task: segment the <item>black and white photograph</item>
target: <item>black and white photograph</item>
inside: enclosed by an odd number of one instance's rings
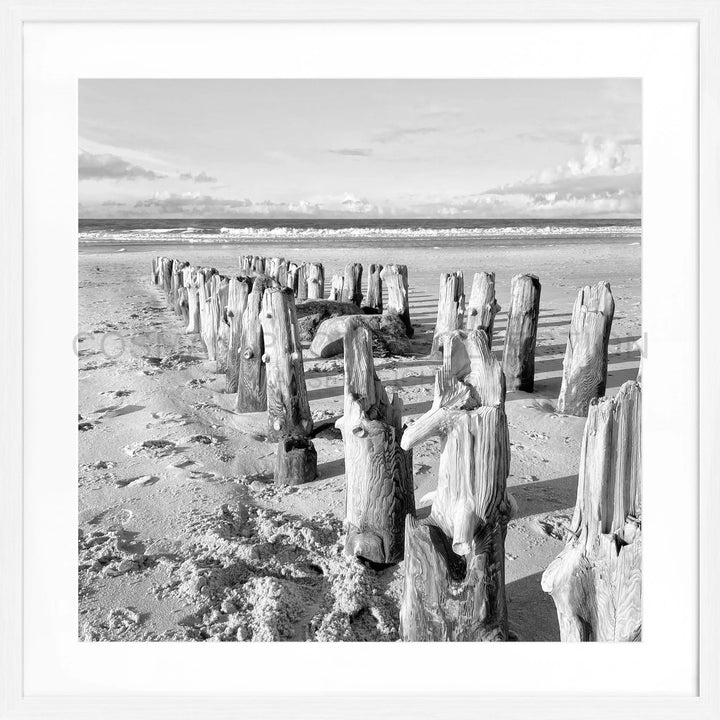
[[[78,639],[83,642],[637,642],[642,640],[641,402],[643,341],[641,294],[643,137],[641,79],[607,77],[560,79],[87,79],[78,80],[78,447]]]

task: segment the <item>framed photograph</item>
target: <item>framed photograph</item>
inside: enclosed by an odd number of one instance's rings
[[[714,520],[720,510],[717,486],[720,383],[712,363],[720,351],[711,313],[720,228],[720,7],[716,0],[579,4],[471,2],[382,3],[62,3],[2,2],[2,234],[7,265],[2,318],[4,396],[0,566],[0,718],[387,717],[719,718]]]

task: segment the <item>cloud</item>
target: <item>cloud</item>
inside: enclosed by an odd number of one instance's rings
[[[397,141],[401,141],[414,136],[420,136],[440,132],[443,128],[436,126],[426,126],[422,127],[402,127],[389,129],[373,134],[372,139],[376,142],[384,144]]]
[[[180,173],[179,177],[181,180],[192,181],[196,183],[213,183],[217,182],[217,178],[213,177],[209,175],[203,171],[195,175],[191,173]]]
[[[104,207],[119,207],[126,206],[124,202],[113,201],[111,200],[107,200],[103,202],[100,204]]]
[[[357,157],[367,157],[371,155],[372,151],[371,149],[357,148],[340,148],[338,149],[330,149],[328,152],[335,154],[346,156]]]
[[[164,178],[165,176],[148,169],[132,164],[113,154],[95,154],[80,150],[78,157],[78,172],[79,180],[101,179],[128,180],[144,179],[153,180]]]

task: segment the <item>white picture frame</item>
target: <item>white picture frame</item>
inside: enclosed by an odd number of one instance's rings
[[[715,553],[714,523],[720,515],[720,496],[716,476],[720,471],[720,382],[712,364],[720,354],[720,344],[713,319],[715,268],[719,266],[720,208],[720,2],[716,0],[613,0],[591,3],[466,0],[411,2],[407,0],[362,3],[307,1],[234,2],[229,0],[90,3],[46,0],[9,2],[0,0],[0,99],[0,223],[5,271],[0,319],[0,358],[4,388],[0,439],[0,718],[155,718],[159,717],[266,718],[401,718],[468,717],[519,718],[551,716],[555,719],[625,717],[642,718],[720,718],[720,638],[717,606],[720,572]],[[313,688],[305,692],[289,691],[278,681],[275,691],[213,694],[178,692],[114,694],[104,691],[38,693],[28,691],[25,624],[27,620],[26,591],[33,581],[26,568],[28,535],[26,520],[31,509],[24,476],[32,449],[26,441],[42,418],[28,411],[28,393],[35,380],[26,354],[37,346],[30,341],[39,328],[27,324],[35,294],[27,281],[34,258],[25,243],[27,227],[26,204],[29,176],[25,171],[24,139],[35,108],[28,104],[26,55],[32,26],[59,28],[72,24],[139,23],[150,33],[154,23],[181,23],[188,29],[195,23],[320,23],[379,22],[389,28],[406,21],[425,24],[553,23],[683,24],[697,34],[698,60],[697,248],[679,247],[677,251],[697,258],[697,287],[677,291],[667,279],[673,302],[699,306],[698,346],[698,367],[689,369],[687,381],[681,368],[672,382],[688,384],[684,391],[697,397],[698,417],[675,420],[692,426],[699,457],[688,459],[688,466],[698,466],[698,556],[688,555],[688,564],[698,563],[697,694],[612,694],[602,687],[590,694],[577,692],[571,684],[564,693],[524,688],[522,676],[513,681],[517,691],[489,692],[466,685],[462,691],[432,687],[432,672],[418,673],[415,692],[376,691],[373,681],[372,650],[357,648],[356,689]],[[685,531],[673,523],[674,518],[648,519],[648,534],[665,534],[666,542],[683,544]],[[297,646],[285,649],[289,663],[315,662],[318,652]],[[276,674],[277,656],[258,648],[257,661]],[[413,662],[414,649],[396,650],[396,663]],[[207,649],[196,645],[198,666],[207,661]],[[667,569],[668,594],[676,591],[672,568]],[[667,617],[668,637],[674,633],[673,617]],[[652,355],[655,339],[651,334],[647,351]],[[440,656],[417,654],[421,662]],[[618,671],[634,672],[625,661]],[[442,663],[453,648],[442,648]],[[53,622],[52,612],[40,621]]]

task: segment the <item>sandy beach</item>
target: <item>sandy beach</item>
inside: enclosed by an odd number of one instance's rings
[[[540,588],[540,575],[563,547],[562,537],[575,503],[580,445],[585,419],[555,413],[571,311],[578,287],[607,279],[611,284],[616,306],[610,344],[607,395],[615,394],[623,382],[636,377],[639,364],[641,247],[636,237],[624,241],[498,245],[423,247],[389,243],[218,244],[95,250],[83,247],[79,255],[79,637],[84,640],[397,641],[403,564],[378,572],[342,553],[345,471],[342,438],[332,424],[342,413],[342,358],[318,359],[304,352],[307,387],[315,428],[319,479],[302,486],[278,487],[271,482],[276,444],[266,441],[266,413],[238,414],[213,361],[207,361],[198,335],[185,335],[183,325],[167,306],[162,289],[151,282],[151,258],[159,253],[215,268],[224,274],[237,273],[239,255],[253,254],[324,263],[326,282],[349,261],[408,265],[411,319],[415,328],[412,356],[375,358],[376,370],[388,393],[397,392],[404,402],[404,421],[409,424],[431,406],[436,362],[427,359],[436,318],[439,273],[463,270],[467,295],[474,271],[495,271],[498,312],[492,351],[501,356],[512,275],[534,272],[542,283],[534,393],[508,392],[506,404],[511,446],[510,490],[518,509],[509,525],[505,547],[508,612],[512,635],[522,641],[556,641],[560,639],[554,603]],[[414,481],[416,502],[435,487],[440,441],[432,438],[414,451]]]

